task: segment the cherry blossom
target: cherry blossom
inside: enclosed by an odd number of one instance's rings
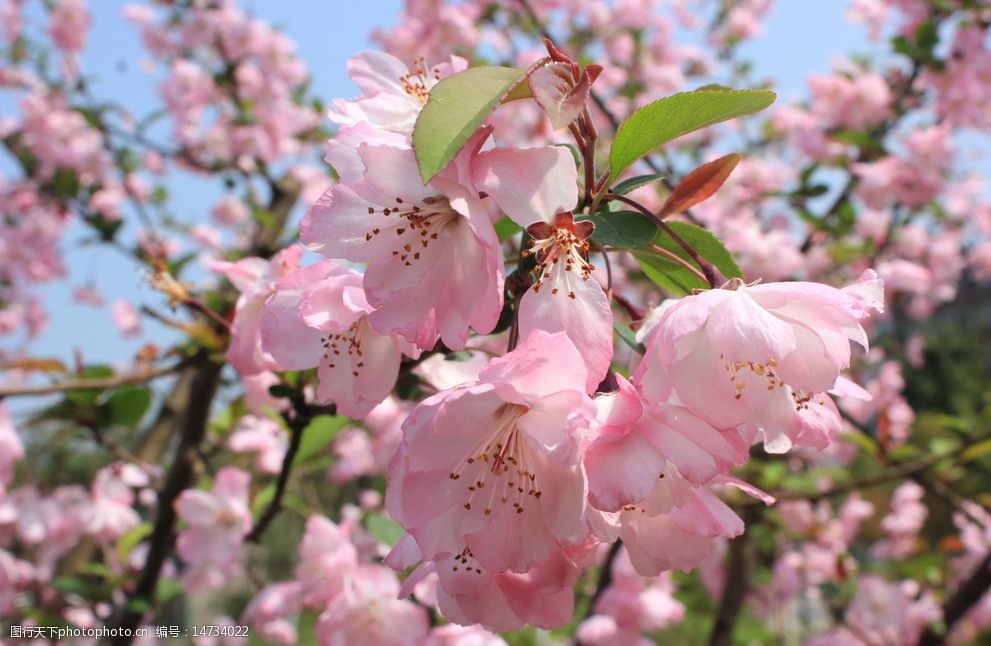
[[[217,587],[242,570],[238,559],[244,536],[251,525],[251,515],[248,505],[248,489],[250,478],[246,473],[231,467],[218,471],[210,491],[187,490],[177,499],[176,512],[189,526],[179,534],[177,541],[177,550],[180,557],[191,567],[185,577],[191,587]]]
[[[574,543],[583,540],[586,481],[580,461],[578,435],[591,421],[591,403],[585,394],[586,370],[574,345],[564,334],[535,331],[507,356],[493,360],[481,371],[478,381],[455,387],[425,400],[407,419],[402,443],[391,464],[386,503],[391,515],[408,530],[427,559],[446,553],[451,558],[465,559],[492,572],[525,572],[552,553],[557,542]]]
[[[595,268],[589,261],[591,222],[575,222],[571,212],[578,200],[577,175],[571,155],[560,147],[522,150],[497,149],[481,153],[476,173],[480,183],[505,213],[532,235],[535,243],[528,253],[534,254],[542,274],[521,300],[519,308],[519,328],[522,335],[538,329],[554,332],[564,332],[581,347],[588,371],[587,391],[592,392],[604,376],[612,357],[612,315],[607,297],[593,274]]]
[[[424,187],[411,150],[384,146],[359,145],[358,153],[367,169],[364,180],[350,185],[338,184],[331,188],[307,213],[301,225],[301,240],[314,250],[328,256],[369,263],[364,276],[365,294],[374,310],[369,316],[369,325],[381,334],[400,334],[420,348],[430,349],[439,337],[450,349],[464,348],[470,327],[482,334],[492,331],[501,309],[503,269],[489,210],[459,167],[469,170],[471,159],[487,133],[483,130],[444,174]],[[456,257],[453,267],[444,260]]]
[[[777,452],[786,451],[796,441],[820,445],[829,435],[829,416],[835,417],[835,407],[820,395],[832,389],[841,371],[850,364],[850,340],[867,348],[867,336],[859,322],[873,309],[882,308],[880,282],[872,274],[843,290],[810,283],[770,283],[709,291],[686,298],[665,311],[648,341],[648,351],[635,376],[649,401],[662,401],[674,395],[684,406],[718,428],[727,429],[747,422],[763,437],[766,449]]]
[[[386,397],[395,383],[402,352],[417,353],[397,336],[378,334],[371,328],[368,315],[373,312],[362,289],[363,276],[334,262],[325,261],[290,272],[276,283],[274,293],[262,308],[260,325],[263,350],[271,354],[280,367],[293,370],[317,367],[319,381],[317,396],[322,402],[333,401],[342,413],[355,418],[363,417]]]

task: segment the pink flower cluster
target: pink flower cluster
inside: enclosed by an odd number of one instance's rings
[[[632,568],[639,576],[656,577],[665,570],[691,570],[711,553],[717,540],[742,534],[743,522],[716,494],[730,487],[771,502],[771,497],[728,475],[731,467],[747,462],[752,443],[780,453],[794,446],[825,448],[841,428],[840,417],[828,393],[861,392],[839,374],[851,364],[850,342],[868,346],[862,321],[883,307],[881,282],[872,271],[844,290],[813,283],[743,284],[741,280],[664,305],[645,334],[646,352],[630,380],[610,374],[614,354],[611,307],[589,256],[590,223],[575,220],[577,174],[570,153],[556,147],[494,147],[489,126],[482,126],[444,170],[424,185],[410,144],[411,127],[435,83],[464,63],[408,68],[384,53],[355,56],[349,68],[364,95],[336,103],[331,114],[342,126],[326,151],[343,181],[327,191],[301,222],[301,242],[328,258],[299,268],[299,250],[287,250],[270,264],[258,259],[213,264],[241,289],[229,358],[244,374],[317,368],[316,399],[355,419],[366,416],[392,392],[403,356],[412,359],[438,345],[457,351],[494,329],[503,306],[504,258],[493,225],[503,213],[532,235],[535,280],[520,298],[517,316],[519,346],[447,383],[408,414],[389,467],[386,508],[408,533],[386,560],[399,570],[419,564],[403,587],[409,595],[418,581],[436,578],[436,604],[449,620],[500,630],[562,626],[573,616],[573,585],[605,545],[621,537]],[[578,118],[596,72],[549,61],[550,73],[531,77],[535,99],[560,128]],[[376,470],[367,445],[354,435],[334,446],[350,459],[344,473]],[[616,634],[635,634],[659,622],[605,610]],[[342,601],[320,621],[345,629],[351,605]],[[367,583],[377,595],[392,589],[375,574]],[[363,612],[364,585],[357,585],[354,612]],[[630,595],[646,594],[644,583],[629,583]],[[604,636],[605,618],[586,630]],[[366,264],[362,273],[341,261]]]
[[[169,76],[160,89],[174,123],[176,137],[196,166],[208,169],[212,164],[231,165],[250,171],[263,164],[304,151],[307,134],[318,125],[319,117],[311,106],[302,104],[294,93],[307,79],[306,65],[296,56],[294,42],[263,21],[246,14],[232,0],[224,0],[183,11],[167,11],[162,15],[147,6],[131,5],[125,9],[126,16],[138,26],[147,49],[168,68]]]

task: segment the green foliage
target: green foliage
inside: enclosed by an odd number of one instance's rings
[[[611,212],[576,216],[575,220],[587,220],[593,222],[595,229],[591,236],[591,240],[601,245],[620,248],[630,248],[639,247],[650,243],[658,233],[658,226],[638,212],[628,211]]]
[[[657,181],[663,180],[664,176],[658,173],[652,173],[629,178],[621,182],[612,188],[612,192],[620,195],[624,195],[637,189]]]
[[[645,349],[644,345],[637,341],[635,332],[631,328],[620,321],[614,319],[613,327],[620,339],[636,352],[643,355],[645,353]]]
[[[303,431],[301,442],[293,465],[300,465],[311,457],[316,455],[328,447],[336,435],[348,422],[348,418],[341,416],[321,415],[314,418]]]
[[[101,406],[101,418],[105,420],[108,425],[118,425],[130,428],[136,428],[150,407],[152,400],[152,395],[150,389],[144,386],[132,386],[115,389]]]
[[[523,70],[497,66],[481,66],[467,69],[442,80],[431,89],[428,101],[417,118],[413,134],[413,146],[423,182],[427,183],[451,161],[501,101],[508,97],[518,85],[526,86]]]
[[[619,177],[625,169],[655,148],[687,133],[724,121],[756,112],[770,106],[777,96],[772,92],[765,90],[732,90],[719,86],[708,86],[695,91],[679,93],[656,101],[638,110],[620,125],[610,151],[610,183]]]
[[[655,283],[670,293],[676,295],[688,295],[695,289],[705,289],[710,287],[704,280],[675,261],[649,248],[633,249],[633,254],[647,276]],[[684,222],[671,222],[667,224],[705,259],[716,267],[727,278],[742,278],[742,273],[732,256],[718,239],[706,230]],[[675,254],[694,265],[689,255],[663,231],[659,231],[653,244]]]
[[[369,532],[377,541],[390,547],[390,548],[396,545],[405,533],[402,527],[394,521],[378,514],[371,514],[365,518],[365,525]]]
[[[494,228],[500,242],[504,242],[521,231],[523,230],[519,225],[507,216],[504,216],[495,223]]]

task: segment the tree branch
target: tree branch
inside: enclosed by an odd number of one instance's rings
[[[963,443],[952,451],[927,456],[913,461],[897,463],[881,471],[859,479],[835,485],[822,491],[806,492],[791,490],[782,490],[770,492],[772,496],[778,500],[794,500],[798,499],[816,501],[841,495],[858,489],[867,488],[903,478],[911,478],[916,474],[922,473],[944,460],[956,457],[972,446],[988,439],[983,437]],[[740,502],[740,507],[759,507],[765,504],[759,500],[753,499],[748,499]]]
[[[611,546],[601,567],[595,591],[589,600],[588,605],[582,618],[579,622],[592,616],[595,611],[595,606],[606,590],[611,585],[612,579],[612,566],[622,546],[622,541],[617,539]],[[576,641],[576,646],[583,646],[580,641]]]
[[[729,550],[724,589],[716,615],[709,641],[709,646],[730,646],[733,634],[746,595],[750,588],[750,572],[752,568],[754,547],[750,539],[750,532],[746,530],[761,517],[761,509],[756,507],[750,507],[743,510],[742,517],[746,528],[743,534],[729,541]]]
[[[222,365],[211,360],[204,350],[196,358],[196,370],[190,382],[190,397],[188,405],[177,422],[180,433],[180,443],[176,450],[174,461],[166,476],[164,484],[158,495],[156,519],[150,536],[148,554],[134,589],[129,596],[129,600],[120,606],[107,623],[110,627],[126,629],[122,632],[128,633],[139,626],[147,611],[153,608],[158,581],[163,566],[174,550],[176,535],[175,526],[178,519],[175,508],[175,503],[181,493],[192,486],[196,480],[197,449],[205,437],[211,404],[218,387]],[[110,643],[117,645],[129,644],[134,637],[119,636],[111,639]]]
[[[0,400],[8,397],[37,396],[80,390],[101,390],[147,382],[163,376],[179,372],[185,365],[184,360],[173,365],[159,368],[151,368],[143,371],[103,378],[67,380],[51,384],[43,385],[0,388]]]
[[[267,528],[280,512],[283,506],[283,500],[295,458],[301,443],[302,437],[305,429],[312,420],[307,404],[302,401],[293,401],[295,414],[291,418],[284,414],[284,418],[290,427],[291,433],[290,443],[284,456],[276,484],[276,490],[270,503],[245,538],[245,542],[258,543]],[[332,407],[328,414],[336,414],[336,408]]]
[[[991,553],[990,551],[973,572],[945,602],[942,608],[945,632],[942,636],[935,632],[932,627],[927,628],[920,638],[919,646],[936,646],[946,643],[946,638],[955,624],[966,615],[991,587]]]

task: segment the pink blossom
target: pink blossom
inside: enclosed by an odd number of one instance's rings
[[[406,646],[419,643],[426,637],[429,628],[426,609],[407,600],[398,599],[400,585],[394,573],[386,567],[371,565],[364,565],[354,569],[347,578],[346,585],[319,617],[315,631],[319,644],[326,646],[342,646],[346,644],[369,643],[385,646]]]
[[[241,224],[245,222],[250,215],[247,206],[239,198],[228,196],[219,201],[211,210],[211,216],[218,223],[230,226]]]
[[[891,500],[891,512],[881,520],[881,528],[885,533],[885,538],[873,547],[873,551],[878,557],[886,559],[904,559],[916,550],[920,532],[928,515],[928,509],[923,502],[924,492],[921,486],[912,481],[907,481],[896,487]]]
[[[135,465],[124,463],[115,463],[97,472],[91,490],[91,497],[83,519],[86,532],[101,541],[108,542],[118,538],[141,522],[141,518],[133,507],[135,499],[132,489],[146,487],[151,482],[147,473]]]
[[[675,587],[669,573],[656,578],[645,578],[636,572],[625,550],[621,550],[612,564],[612,582],[598,600],[594,608],[595,613],[579,625],[577,636],[582,643],[607,645],[617,643],[631,644],[638,643],[653,643],[643,637],[643,633],[651,633],[673,623],[681,622],[685,615],[685,606],[673,597]]]
[[[595,399],[600,411],[601,425],[594,440],[586,449],[585,464],[589,480],[589,499],[594,506],[605,511],[618,511],[627,505],[640,503],[654,492],[658,479],[666,476],[669,463],[692,483],[706,484],[720,473],[727,473],[731,465],[744,463],[748,457],[747,445],[738,434],[720,432],[682,407],[670,404],[651,405],[644,402],[631,384],[619,375],[619,391]]]
[[[132,304],[123,300],[117,300],[111,306],[113,321],[123,335],[129,337],[140,335],[142,329],[139,314]]]
[[[881,37],[883,28],[889,17],[889,8],[884,0],[851,0],[846,16],[848,20],[866,25],[868,29],[870,38],[875,41]]]
[[[266,371],[282,369],[279,365],[262,346],[259,328],[262,308],[275,289],[275,283],[282,277],[298,267],[304,249],[298,246],[291,246],[277,254],[269,261],[259,258],[246,258],[236,262],[210,261],[207,267],[227,277],[241,293],[237,302],[231,332],[231,340],[226,357],[236,369],[244,374],[255,374]]]
[[[239,560],[244,536],[251,527],[251,514],[248,503],[249,474],[232,467],[227,467],[216,473],[211,491],[185,490],[176,501],[176,514],[189,525],[179,535],[177,541],[177,552],[190,568],[185,577],[192,587],[217,587],[241,571]]]
[[[845,615],[845,628],[811,640],[806,643],[813,646],[825,646],[839,643],[866,646],[870,644],[894,644],[915,643],[927,625],[941,618],[941,609],[929,593],[920,595],[916,582],[889,583],[876,576],[866,575],[858,578],[858,590]]]
[[[50,15],[48,25],[48,31],[56,45],[65,52],[69,53],[78,52],[84,48],[91,21],[90,15],[86,6],[84,0],[56,0]]]
[[[265,414],[266,408],[270,411],[280,411],[289,407],[290,402],[283,398],[274,398],[268,388],[281,382],[273,372],[264,371],[255,374],[241,375],[241,380],[244,391],[245,405],[251,414],[260,415]]]
[[[887,118],[891,100],[891,92],[884,78],[877,74],[857,69],[850,77],[837,73],[829,75],[810,75],[808,82],[813,95],[812,104],[812,112],[830,125],[857,130],[866,130],[881,123]]]
[[[501,358],[491,360],[476,381],[450,389],[425,400],[408,416],[401,445],[391,464],[385,503],[390,513],[413,537],[428,560],[440,554],[469,558],[491,572],[525,572],[554,551],[556,542],[571,543],[583,540],[586,486],[578,449],[578,433],[590,423],[592,405],[585,393],[586,371],[580,355],[566,335],[533,331],[516,350]]]
[[[76,287],[73,291],[73,300],[78,303],[98,307],[102,306],[104,302],[103,297],[97,289],[92,285],[83,285]]]
[[[275,291],[262,310],[260,325],[263,347],[283,369],[295,370],[318,367],[317,397],[323,402],[334,401],[341,413],[353,418],[362,418],[389,394],[395,384],[403,351],[416,354],[399,336],[377,334],[370,325],[370,315],[374,310],[365,298],[362,275],[334,261],[323,261],[289,273],[276,284]]]
[[[367,172],[358,149],[362,144],[401,147],[408,146],[408,137],[403,134],[380,129],[364,121],[359,121],[351,125],[341,127],[334,136],[326,142],[324,160],[333,167],[342,182],[349,183],[360,181]]]
[[[32,567],[29,563],[19,560],[7,551],[0,549],[0,612],[6,616],[12,616],[16,611],[16,605],[21,589],[27,588],[33,577]]]
[[[24,456],[24,448],[5,404],[0,401],[0,499],[7,486],[12,482],[16,463]]]
[[[109,221],[116,221],[120,219],[121,215],[121,207],[125,199],[125,194],[119,186],[112,185],[103,188],[93,194],[90,199],[90,208],[97,212]]]
[[[448,624],[433,628],[427,637],[424,646],[506,646],[506,642],[501,637],[486,630],[478,625],[464,626],[456,624]]]
[[[364,91],[362,97],[349,101],[336,99],[328,114],[331,119],[343,125],[353,125],[359,122],[368,123],[377,128],[391,132],[408,134],[412,132],[416,118],[427,100],[430,90],[440,79],[467,68],[467,61],[453,55],[450,61],[429,67],[423,58],[415,60],[412,70],[401,61],[388,53],[371,51],[355,55],[348,62],[349,77]]]
[[[245,610],[241,621],[251,626],[254,632],[264,639],[280,646],[294,646],[298,640],[294,616],[300,610],[300,586],[296,581],[268,585],[254,597]]]
[[[471,184],[468,165],[487,134],[484,128],[441,175],[424,187],[411,149],[361,145],[358,152],[366,169],[365,180],[348,185],[336,184],[308,211],[301,224],[300,239],[312,249],[328,256],[369,263],[363,279],[368,303],[375,308],[367,318],[371,327],[381,334],[399,334],[422,349],[432,348],[438,337],[451,349],[464,348],[470,327],[482,335],[493,330],[502,306],[503,259],[491,222],[491,214]]]
[[[384,473],[402,438],[401,427],[411,407],[410,403],[400,401],[390,396],[370,411],[362,421],[366,430],[355,428],[348,429],[340,434],[335,439],[332,449],[336,459],[327,476],[334,482],[344,483],[363,475],[375,475]]]
[[[881,282],[872,271],[858,282],[842,290],[814,283],[771,283],[708,291],[685,298],[666,310],[647,343],[647,353],[634,376],[649,401],[662,402],[673,396],[685,407],[717,428],[726,429],[742,424],[763,438],[767,451],[786,452],[794,442],[824,447],[838,430],[839,420],[831,400],[824,396],[850,362],[850,340],[866,348],[868,338],[860,323],[871,309],[881,309]]]
[[[561,627],[570,620],[574,612],[574,593],[572,588],[581,571],[567,554],[560,550],[555,550],[525,573],[502,572],[496,573],[469,567],[471,560],[447,555],[437,561],[436,570],[440,578],[440,585],[437,590],[439,608],[445,617],[456,623],[467,625],[477,623],[492,631],[516,630],[526,625],[547,629]]]
[[[255,453],[255,466],[260,472],[276,474],[281,470],[282,461],[288,445],[288,436],[284,428],[271,418],[249,415],[241,419],[228,439],[228,447],[233,451]]]
[[[356,549],[350,540],[350,525],[346,524],[339,526],[324,517],[313,515],[308,518],[304,534],[299,545],[299,563],[295,571],[296,577],[302,587],[302,599],[304,604],[309,607],[321,608],[342,592],[348,574],[358,566],[358,555]]]
[[[534,286],[524,294],[519,306],[519,327],[521,336],[538,329],[550,332],[565,332],[581,350],[588,370],[587,390],[592,393],[607,372],[613,355],[612,314],[607,297],[597,280],[592,280],[595,267],[588,261],[590,222],[574,222],[570,211],[577,203],[577,172],[570,154],[559,147],[528,149],[497,149],[480,154],[476,174],[477,179],[505,213],[534,237],[534,244],[529,253],[535,254],[542,271]]]

